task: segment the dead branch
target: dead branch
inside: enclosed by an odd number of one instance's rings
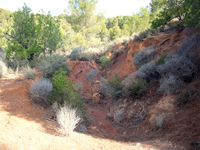
[[[146,116],[146,112],[145,108],[141,103],[137,102],[143,109],[140,113],[136,114],[135,118],[138,118],[134,120],[133,119],[134,125],[136,121],[140,121],[144,120],[144,119]]]
[[[159,44],[159,46],[163,45],[166,41],[171,40],[168,38],[164,40]]]
[[[82,72],[84,71],[82,70],[81,70],[76,74],[76,78],[77,80],[77,75],[81,73]]]

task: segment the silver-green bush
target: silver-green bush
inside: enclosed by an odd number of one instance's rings
[[[183,82],[183,81],[174,75],[173,74],[169,74],[171,75],[166,76],[160,80],[160,87],[158,91],[163,91],[166,95],[167,93],[171,93],[175,94],[179,92],[178,91],[181,86]]]
[[[170,73],[174,75],[184,81],[191,81],[196,73],[197,73],[197,68],[195,64],[187,57],[184,55],[175,55],[169,54],[165,59],[165,64],[157,66],[157,70],[161,76],[164,76],[169,74]]]
[[[43,76],[47,78],[51,78],[55,72],[59,70],[61,67],[65,72],[66,70],[68,74],[70,73],[70,69],[68,68],[68,64],[66,63],[67,59],[67,57],[63,55],[55,54],[54,55],[45,57],[38,65],[39,67],[43,72]]]
[[[33,102],[38,103],[45,107],[47,107],[49,104],[49,97],[51,92],[53,88],[53,86],[50,80],[49,79],[41,78],[38,80],[34,81],[31,85],[30,90],[31,98]]]
[[[137,69],[138,69],[143,65],[151,61],[153,57],[155,52],[156,52],[156,49],[152,46],[151,46],[147,48],[139,51],[138,53],[134,54],[133,61]]]
[[[145,79],[148,83],[149,81],[151,82],[155,81],[154,80],[159,78],[160,76],[158,72],[157,71],[156,67],[157,67],[155,63],[156,62],[151,61],[151,62],[145,64],[141,66],[139,70],[138,71],[138,75],[139,77]]]
[[[200,36],[192,36],[190,37],[186,37],[183,41],[181,45],[178,49],[177,51],[178,55],[184,55],[189,58],[192,62],[194,62],[195,65],[198,66],[199,71],[200,69],[200,54],[199,50],[200,42]]]
[[[91,70],[90,71],[90,72],[86,74],[86,78],[88,82],[91,82],[95,77],[98,73],[99,72],[98,69],[93,69]]]

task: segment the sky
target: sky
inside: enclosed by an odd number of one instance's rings
[[[46,12],[51,11],[49,12],[53,15],[58,15],[64,13],[64,9],[68,9],[68,0],[0,0],[0,8],[6,9],[11,11],[15,11],[19,9],[17,8],[22,8],[25,2],[29,8],[30,7],[33,11],[34,13],[38,13],[38,11],[42,9]],[[135,13],[139,12],[140,8],[141,7],[145,7],[149,4],[151,0],[105,0],[98,0],[97,9],[96,13],[100,13],[104,12],[106,18],[111,17],[119,16],[132,15],[134,11]]]

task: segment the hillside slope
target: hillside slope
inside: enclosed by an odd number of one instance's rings
[[[89,119],[87,126],[88,134],[74,132],[70,137],[66,137],[60,132],[58,123],[51,117],[55,115],[51,108],[45,109],[32,103],[29,99],[29,88],[32,81],[20,77],[15,75],[0,79],[0,148],[4,150],[31,149],[36,149],[40,150],[47,149],[67,149],[71,150],[76,149],[101,150],[99,149],[114,150],[128,149],[133,150],[155,150],[194,149],[194,145],[199,142],[200,130],[200,105],[199,103],[200,99],[199,92],[200,78],[199,74],[192,82],[184,84],[179,93],[175,95],[171,94],[164,95],[162,92],[158,92],[159,84],[159,80],[152,83],[148,83],[147,91],[141,98],[133,100],[127,98],[118,100],[118,103],[112,103],[104,97],[94,97],[101,87],[99,83],[102,76],[106,78],[117,74],[122,78],[137,71],[136,67],[133,62],[133,57],[134,53],[149,46],[153,46],[157,48],[155,55],[161,54],[166,51],[171,54],[176,54],[176,50],[181,44],[184,38],[188,36],[190,32],[186,30],[178,33],[174,30],[153,36],[149,39],[145,39],[137,42],[130,41],[127,46],[123,43],[115,45],[109,52],[111,56],[115,49],[122,49],[123,51],[119,56],[115,57],[109,65],[107,69],[102,69],[99,65],[94,62],[82,61],[73,61],[69,62],[72,70],[70,78],[73,81],[82,84],[84,102]],[[183,107],[177,107],[177,101],[182,91],[189,88],[195,90],[194,95],[188,104]],[[87,74],[92,69],[97,69],[98,73],[91,81],[87,79]],[[161,129],[156,124],[156,117],[160,115],[164,118]],[[123,109],[122,119],[118,122],[114,121],[114,115],[120,112]],[[140,120],[135,122],[135,116],[143,113],[146,115]],[[38,69],[37,71],[38,75],[36,79],[43,75]]]

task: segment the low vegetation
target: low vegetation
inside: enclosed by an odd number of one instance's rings
[[[51,91],[52,93],[53,86],[50,80],[51,79],[41,78],[38,80],[34,81],[31,85],[30,89],[31,99],[34,101],[40,101],[42,105],[42,106],[46,107],[49,106],[50,103],[49,98]],[[37,100],[38,99],[40,100]]]
[[[107,94],[108,98],[113,99],[113,101],[116,101],[121,98],[125,97],[126,94],[124,89],[122,88],[124,87],[122,83],[122,80],[116,75],[117,76],[112,76],[108,79],[103,81],[102,79],[102,88],[105,92]]]
[[[76,108],[71,107],[67,105],[63,107],[62,107],[56,112],[57,120],[62,129],[63,129],[64,133],[65,134],[70,135],[73,130],[77,127],[82,120],[80,116],[79,116],[77,111]]]
[[[91,71],[86,74],[86,78],[89,84],[90,82],[91,84],[91,80],[92,82],[98,73],[99,72],[98,69],[91,69],[93,70],[89,70]]]
[[[171,54],[167,56],[165,60],[165,64],[161,65],[158,66],[157,69],[160,75],[163,76],[168,75],[169,73],[174,75],[182,80],[188,82],[186,81],[191,81],[194,77],[197,71],[197,67],[196,66],[189,58],[184,55],[173,55]]]
[[[158,127],[161,128],[163,124],[163,117],[160,115],[156,117],[156,122]]]
[[[110,60],[109,56],[104,56],[106,55],[102,56],[101,55],[100,60],[101,66],[104,68],[107,66],[110,61]]]
[[[195,92],[191,89],[187,89],[183,91],[178,99],[178,101],[177,106],[181,107],[187,104],[192,97],[194,93]]]
[[[133,61],[137,69],[138,69],[143,65],[149,62],[153,59],[154,54],[156,51],[157,50],[153,47],[151,46],[147,48],[139,51],[138,53],[134,54]]]
[[[141,97],[147,90],[147,84],[146,80],[141,78],[141,79],[138,80],[132,83],[132,85],[130,86],[128,90],[129,94],[129,95],[132,99]]]
[[[56,71],[52,79],[53,89],[51,93],[51,104],[52,104],[56,101],[60,106],[67,105],[68,105],[74,108],[77,108],[78,111],[84,115],[83,108],[83,102],[81,96],[76,91],[76,90],[78,86],[77,84],[71,81],[66,77],[67,71],[63,71],[60,67],[59,71]]]
[[[167,52],[163,52],[165,53],[161,54],[156,62],[157,67],[159,65],[161,65],[165,64],[165,59],[168,55],[168,53]]]
[[[181,86],[183,83],[183,81],[179,78],[176,76],[172,74],[169,75],[164,77],[160,80],[160,86],[159,91],[162,91],[166,94],[171,93],[176,94],[180,91],[178,91]]]
[[[34,79],[34,78],[36,75],[35,69],[30,68],[32,67],[27,66],[23,68],[22,67],[22,72],[25,78],[28,79]]]
[[[157,66],[156,66],[155,62],[151,61],[151,62],[145,64],[141,66],[139,70],[138,71],[138,75],[139,77],[144,79],[148,82],[153,82],[155,80],[160,78],[160,75],[157,70]]]
[[[43,71],[43,76],[46,78],[52,78],[53,74],[61,68],[65,71],[67,71],[68,76],[70,72],[69,66],[68,68],[67,63],[67,57],[63,56],[64,55],[55,54],[51,56],[47,56],[43,58],[40,59],[42,59],[38,64],[39,68]]]
[[[198,68],[199,70],[200,68],[200,62],[199,51],[198,49],[200,45],[200,36],[198,35],[196,36],[190,36],[185,38],[181,44],[181,45],[177,50],[178,55],[182,56],[183,55],[184,55],[194,63]]]

